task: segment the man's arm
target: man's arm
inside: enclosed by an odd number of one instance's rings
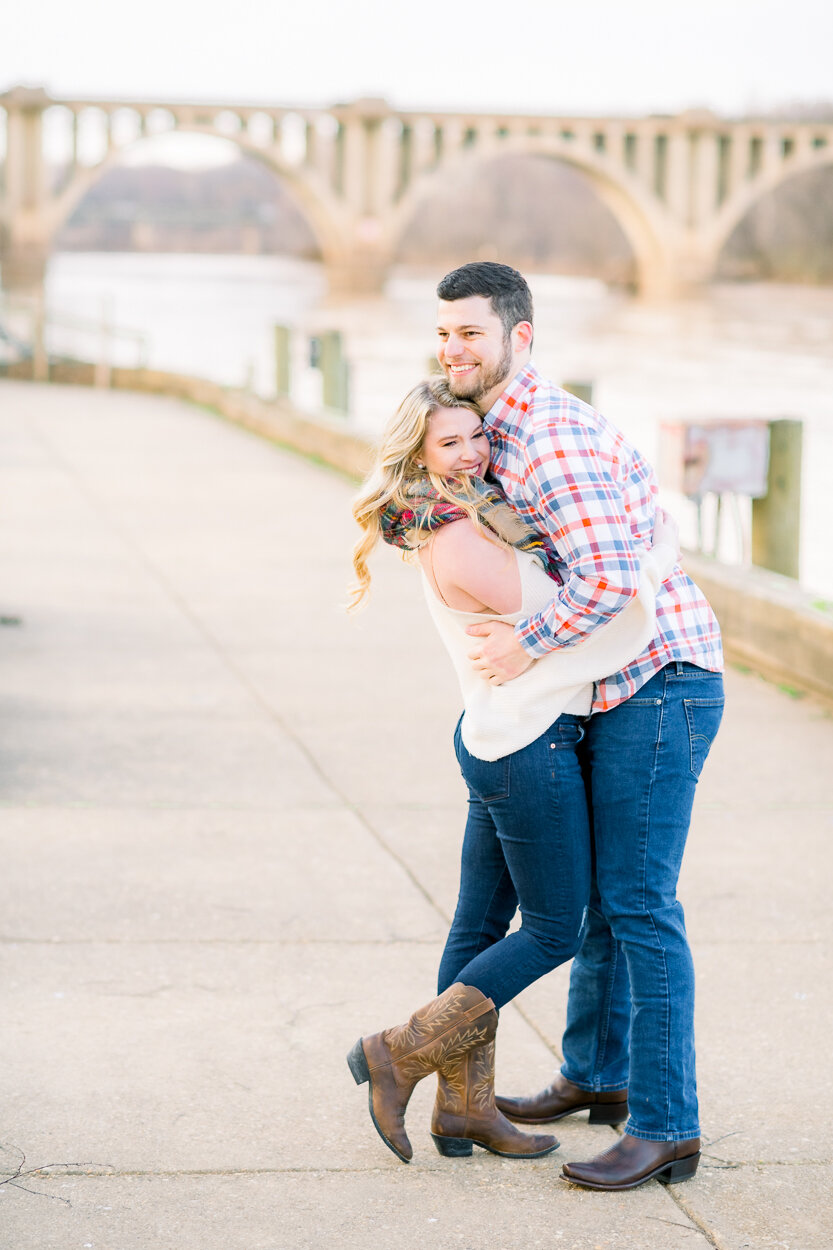
[[[529,439],[524,483],[528,500],[538,515],[539,526],[545,529],[567,570],[566,580],[546,609],[512,627],[498,622],[468,627],[467,632],[476,640],[470,657],[476,670],[488,680],[502,682],[520,675],[534,658],[577,643],[621,612],[639,591],[640,559],[617,482],[593,432],[579,422],[565,420],[546,425]],[[646,493],[655,494],[653,482],[646,477]]]
[[[639,591],[640,556],[624,506],[621,491],[613,475],[610,458],[604,454],[592,430],[573,420],[547,426],[532,436],[527,449],[526,494],[566,567],[565,580],[546,609],[519,623],[514,630],[516,640],[531,656],[540,656],[564,646],[572,645],[619,613]],[[646,482],[646,492],[654,493],[653,483]]]
[[[534,660],[516,639],[512,627],[500,622],[490,622],[468,628],[467,633],[478,639],[469,655],[476,672],[492,684],[502,684],[520,675]],[[651,629],[655,624],[655,596],[661,583],[671,574],[680,555],[679,544],[679,529],[673,518],[661,508],[657,508],[652,537],[652,546],[642,554],[640,583],[644,580],[651,589],[650,600]],[[584,652],[606,633],[606,645],[611,641],[611,629],[616,630],[634,611],[645,589],[641,584],[638,598],[630,601],[625,610],[612,617],[600,629],[582,639]],[[625,660],[630,661],[635,655],[627,645]],[[634,622],[627,620],[633,639]],[[641,605],[644,614],[647,609],[644,601]]]

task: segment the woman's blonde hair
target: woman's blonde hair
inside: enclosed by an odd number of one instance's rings
[[[358,608],[368,593],[371,579],[367,561],[382,534],[380,515],[389,504],[403,510],[412,506],[404,492],[409,481],[426,474],[425,468],[418,465],[417,460],[424,443],[431,417],[438,408],[466,408],[481,416],[475,403],[454,396],[444,378],[432,378],[417,385],[406,395],[396,412],[383,430],[373,466],[353,504],[353,516],[363,532],[353,551],[352,561],[358,584],[351,588],[348,612]],[[479,523],[477,512],[464,498],[465,480],[455,484],[455,493],[449,493],[446,478],[428,472],[430,481],[441,497],[462,507],[475,523]],[[418,525],[414,545],[419,546]]]

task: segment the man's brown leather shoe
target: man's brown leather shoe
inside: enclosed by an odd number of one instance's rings
[[[536,1095],[526,1098],[496,1096],[496,1107],[508,1118],[521,1123],[538,1124],[551,1122],[582,1110],[589,1110],[589,1123],[614,1125],[625,1121],[628,1117],[627,1090],[594,1092],[584,1091],[558,1073],[550,1086]]]
[[[624,1134],[615,1145],[589,1162],[563,1164],[562,1176],[573,1184],[597,1190],[622,1190],[634,1188],[653,1178],[665,1184],[681,1182],[695,1176],[700,1157],[700,1138],[677,1141],[648,1141]]]

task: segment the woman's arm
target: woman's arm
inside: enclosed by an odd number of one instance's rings
[[[468,518],[442,526],[434,533],[429,541],[420,548],[419,556],[422,567],[440,598],[451,608],[461,611],[503,614],[520,610],[522,599],[520,575],[514,549],[493,541]]]

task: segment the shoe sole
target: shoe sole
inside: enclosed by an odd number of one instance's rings
[[[499,1150],[481,1141],[471,1138],[451,1138],[439,1136],[432,1133],[432,1138],[439,1153],[445,1157],[471,1157],[475,1145],[499,1157],[518,1160],[542,1158],[559,1148],[560,1143],[556,1140],[553,1145],[537,1152],[512,1153]]]
[[[572,1176],[563,1172],[559,1175],[559,1179],[574,1185],[594,1190],[616,1192],[636,1188],[652,1179],[656,1179],[664,1185],[680,1183],[692,1178],[697,1170],[700,1158],[700,1151],[695,1154],[684,1158],[660,1165],[649,1173],[634,1180],[618,1184],[608,1184]]]

